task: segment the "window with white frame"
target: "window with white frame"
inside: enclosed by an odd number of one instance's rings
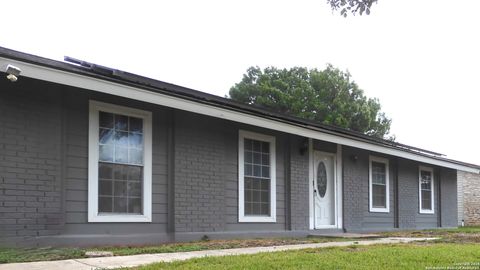
[[[239,133],[239,222],[276,222],[276,195],[276,180],[275,141],[275,137],[241,130]]]
[[[89,185],[88,192],[89,222],[151,222],[151,190],[152,160],[151,156],[152,140],[151,113],[146,111],[115,105],[90,100],[89,125]]]
[[[369,164],[369,208],[371,212],[389,212],[389,164],[388,159],[376,157],[371,156]]]
[[[434,178],[433,169],[431,168],[420,166],[419,169],[419,202],[420,210],[419,208],[420,213],[425,214],[434,214]]]

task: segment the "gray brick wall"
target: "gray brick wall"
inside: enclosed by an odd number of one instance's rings
[[[66,222],[63,234],[68,235],[95,234],[112,235],[119,235],[131,233],[133,228],[135,234],[156,233],[166,233],[167,229],[167,139],[166,109],[142,103],[129,101],[121,98],[87,92],[76,92],[72,89],[66,92],[65,102],[67,107],[66,118],[65,139],[66,143],[65,164],[66,173],[65,182],[65,210]],[[88,122],[89,100],[93,100],[145,110],[152,112],[152,123],[153,127],[152,150],[152,223],[114,223],[88,223]]]
[[[413,229],[432,228],[438,226],[439,200],[439,176],[437,171],[434,172],[434,214],[419,214],[419,165],[422,165],[416,162],[399,158],[398,163],[399,168],[398,172],[399,176],[399,227],[402,229]]]
[[[133,229],[136,234],[156,234],[167,233],[167,202],[169,196],[175,196],[175,224],[178,232],[247,231],[273,231],[285,230],[285,201],[283,148],[286,136],[263,129],[178,111],[178,123],[175,127],[176,166],[175,175],[176,194],[168,194],[167,179],[167,109],[161,107],[62,86],[53,86],[24,78],[15,84],[2,85],[1,100],[0,161],[1,185],[0,196],[4,199],[0,203],[1,211],[2,241],[8,236],[27,236],[61,235],[67,244],[77,237],[84,235],[82,243],[95,242],[93,235],[105,235],[118,236],[131,234]],[[153,111],[153,223],[88,223],[88,103],[89,99]],[[238,223],[238,176],[237,172],[238,134],[239,129],[274,135],[277,139],[277,223]],[[37,85],[43,86],[40,92]]]
[[[228,231],[264,231],[285,230],[285,201],[283,148],[284,136],[280,134],[257,128],[185,112],[177,111],[175,119],[175,226],[176,232],[205,232]],[[276,182],[276,201],[277,223],[238,223],[238,129],[272,135],[276,137],[276,154],[277,162],[276,171],[277,177]]]
[[[174,209],[173,221],[177,232],[184,232],[283,231],[287,229],[286,215],[288,203],[292,230],[307,230],[309,225],[308,184],[308,154],[300,155],[299,150],[303,138],[286,135],[282,133],[191,113],[174,111],[174,176],[175,194],[168,194],[167,182],[169,157],[167,151],[168,109],[161,107],[67,87],[60,87],[24,78],[13,84],[7,81],[0,81],[0,218],[0,242],[13,238],[29,239],[39,236],[60,235],[64,236],[81,235],[115,235],[123,237],[130,234],[167,234],[168,197],[173,195]],[[153,223],[87,223],[88,123],[88,99],[153,111]],[[240,129],[276,136],[277,168],[277,223],[238,223],[238,133]],[[343,151],[344,227],[348,230],[359,230],[392,229],[394,220],[394,186],[391,162],[390,203],[390,213],[369,213],[368,208],[368,162],[369,152],[345,146]],[[435,186],[442,192],[436,198],[436,214],[441,197],[441,215],[422,216],[418,215],[418,163],[399,159],[399,228],[435,227],[441,220],[442,226],[452,226],[456,218],[456,171],[438,168],[440,183]],[[316,147],[325,151],[336,151],[335,144],[316,143]],[[285,172],[288,172],[291,201],[286,203]],[[290,164],[290,170],[285,170],[285,164]],[[284,154],[288,146],[290,155]],[[479,195],[472,189],[472,196]]]
[[[290,172],[291,198],[291,224],[292,230],[309,230],[309,156],[308,151],[301,155],[299,150],[305,138],[291,136],[291,150],[290,154],[291,160],[290,162],[291,166]]]
[[[399,206],[399,227],[406,229],[412,229],[416,228],[416,216],[418,212],[418,203],[419,199],[418,192],[418,164],[413,161],[402,159],[398,159],[398,174],[399,188],[398,192],[399,196],[398,200]]]
[[[468,173],[470,172],[457,171],[458,183],[458,189],[463,193],[459,193],[458,200],[459,224],[463,219],[466,225],[480,225],[480,174]]]
[[[41,83],[32,84],[30,80],[24,79],[14,84],[2,79],[0,83],[0,207],[0,242],[15,238],[27,239],[38,236],[54,235],[60,232],[64,223],[62,211],[62,187],[61,178],[62,172],[60,167],[62,150],[61,143],[61,125],[62,117],[60,99],[57,95],[58,89]],[[43,95],[35,94],[39,92]]]
[[[136,234],[151,234],[166,233],[167,221],[167,170],[166,109],[160,107],[80,90],[69,87],[52,85],[22,77],[16,84],[0,81],[0,168],[0,242],[10,243],[14,242],[19,243],[19,238],[24,243],[39,243],[44,240],[36,236],[60,235],[64,236],[79,235],[123,235],[132,233],[132,228],[136,228]],[[138,108],[153,112],[153,132],[152,223],[137,223],[133,226],[129,223],[88,223],[87,217],[88,201],[88,104],[89,99]]]
[[[225,138],[227,147],[226,148],[227,155],[226,158],[226,163],[231,165],[225,167],[228,172],[229,177],[226,178],[226,210],[226,231],[280,231],[286,229],[285,209],[286,204],[285,199],[285,163],[284,158],[285,136],[284,134],[246,125],[239,125],[232,123],[232,127],[228,132]],[[262,134],[274,136],[276,139],[276,223],[239,223],[238,220],[238,130],[241,129]],[[226,122],[222,125],[226,127]]]
[[[441,205],[441,227],[457,227],[457,171],[452,169],[440,168],[440,173]]]
[[[181,113],[176,113],[175,124],[175,228],[176,232],[202,232],[223,231],[225,226],[225,185],[228,174],[225,164],[226,148],[223,132],[219,129],[212,131],[207,119],[196,117],[192,120],[192,115]]]
[[[434,214],[419,214],[418,170],[420,163],[399,158],[397,162],[398,170],[398,224],[400,229],[416,229],[441,227],[455,227],[457,220],[457,204],[456,197],[457,192],[455,170],[433,167],[435,172]],[[394,229],[395,201],[395,165],[394,159],[390,159],[390,213],[370,213],[368,209],[368,160],[369,152],[351,148],[344,146],[344,225],[346,230],[377,230]],[[359,158],[354,161],[353,156]],[[375,156],[379,154],[371,153]]]
[[[367,200],[365,200],[365,190],[364,185],[368,186],[368,158],[365,154],[361,157],[351,148],[347,147],[343,147],[343,187],[344,209],[344,227],[347,231],[361,228],[363,220],[363,215],[368,209],[368,192],[367,195]],[[358,157],[357,161],[352,157]],[[366,164],[365,163],[365,158],[367,159]]]
[[[343,147],[343,173],[344,181],[343,185],[344,211],[344,227],[347,231],[366,230],[381,230],[394,228],[394,211],[395,207],[394,200],[394,186],[393,167],[392,160],[390,160],[390,180],[389,184],[390,212],[386,213],[369,212],[369,154],[379,157],[383,155],[368,152],[368,151],[347,147]]]

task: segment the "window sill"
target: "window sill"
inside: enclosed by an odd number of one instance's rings
[[[370,207],[369,212],[380,213],[388,213],[390,212],[388,208],[371,208]]]
[[[152,220],[151,216],[143,215],[118,215],[98,214],[100,215],[95,215],[89,216],[88,221],[89,222],[100,222],[115,223],[119,223],[123,222],[123,223],[144,222],[152,222]]]
[[[420,209],[419,214],[429,214],[431,215],[435,214],[433,210],[421,210]]]
[[[254,216],[242,216],[244,217],[239,217],[239,222],[245,223],[243,222],[258,223],[275,223],[276,221],[276,217],[272,217]]]

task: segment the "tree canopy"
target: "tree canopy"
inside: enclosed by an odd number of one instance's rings
[[[354,15],[357,13],[361,15],[365,14],[368,15],[370,14],[370,10],[373,3],[377,2],[377,0],[327,0],[327,1],[331,6],[332,10],[336,11],[339,10],[341,15],[345,17],[347,17],[347,13],[352,13]]]
[[[249,67],[242,80],[230,88],[229,95],[231,99],[247,104],[265,107],[281,113],[287,114],[322,123],[342,127],[380,138],[386,138],[390,129],[391,119],[387,118],[381,110],[381,106],[377,98],[367,98],[357,84],[352,80],[349,72],[344,72],[328,64],[324,70],[312,69],[301,67],[296,67],[289,69],[280,69],[273,67],[268,67],[263,70],[258,67]]]

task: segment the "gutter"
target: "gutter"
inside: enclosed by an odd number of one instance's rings
[[[480,173],[480,166],[443,158],[438,153],[370,137],[362,134],[343,129],[320,125],[314,125],[307,121],[254,108],[211,95],[132,74],[95,65],[94,69],[99,73],[94,73],[90,70],[77,66],[4,49],[0,47],[0,69],[10,64],[15,65],[22,69],[22,76],[115,95],[173,108],[211,116],[262,127],[297,135],[368,150],[454,169],[476,173]],[[162,85],[164,88],[149,86],[148,84]],[[167,89],[167,87],[178,88],[173,90]],[[12,58],[1,57],[5,54]]]

